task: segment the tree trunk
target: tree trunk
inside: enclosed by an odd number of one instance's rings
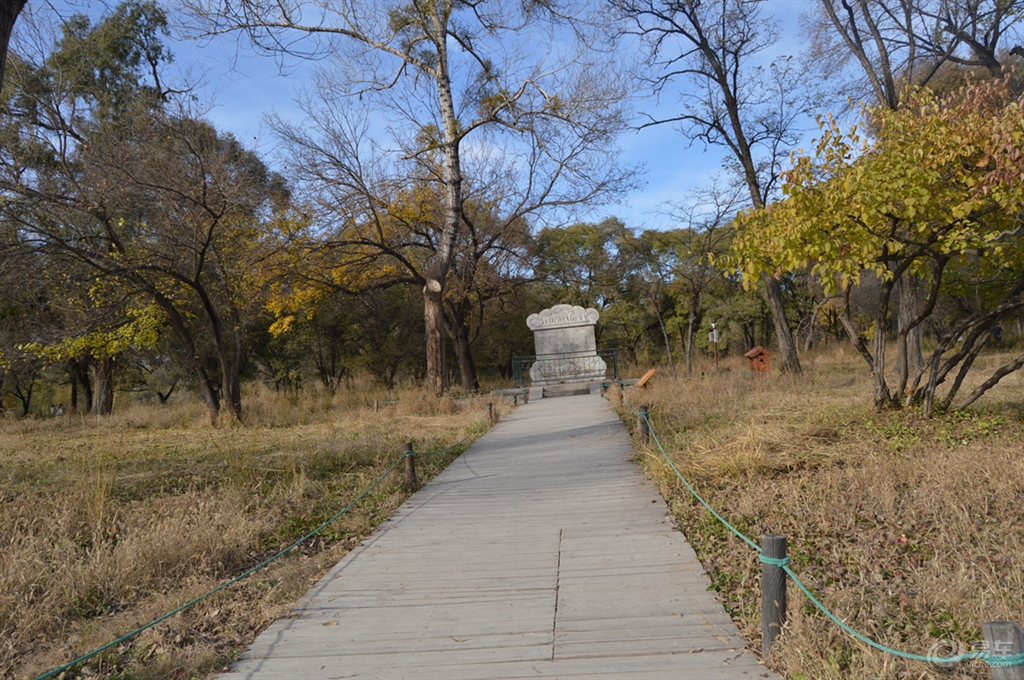
[[[240,389],[240,378],[237,366],[226,367],[229,371],[223,376],[221,391],[231,414],[236,420],[241,420],[242,412]]]
[[[920,338],[920,324],[931,315],[938,301],[943,271],[949,258],[944,257],[934,264],[933,281],[923,308],[918,303],[917,280],[913,279],[914,300],[913,305],[906,305],[900,300],[900,317],[908,310],[913,312],[912,316],[900,320],[897,346],[898,352],[897,356],[898,380],[895,398],[909,404],[913,401],[919,381],[925,370],[923,356],[918,356],[915,362],[914,354],[921,355]],[[907,386],[911,368],[916,363],[917,365],[913,370],[915,377],[913,385],[908,391]],[[906,287],[901,284],[897,294],[903,296],[902,289]],[[907,279],[906,274],[899,282],[904,283]],[[913,340],[910,334],[917,331]]]
[[[898,314],[898,331],[901,333],[914,322],[918,314],[918,280],[909,274],[905,274],[897,284]],[[918,324],[906,332],[905,357],[903,352],[898,353],[896,370],[899,375],[912,374],[920,371],[924,364],[923,354],[921,346],[921,326]]]
[[[924,392],[924,398],[923,413],[926,418],[931,418],[933,410],[934,394],[938,383],[937,378],[941,356],[941,352],[937,351],[933,353],[929,374],[929,379]]]
[[[214,385],[201,360],[198,350],[181,314],[170,299],[154,288],[149,288],[148,292],[167,315],[170,324],[182,345],[185,362],[195,375],[199,386],[201,395],[208,408],[212,423],[216,424],[220,409],[220,400]]]
[[[222,383],[222,393],[227,401],[228,408],[235,419],[241,420],[242,414],[242,407],[240,381],[242,358],[244,353],[240,318],[232,312],[233,329],[230,333],[231,346],[222,348],[219,354],[221,361]],[[221,333],[217,344],[226,344],[228,339]]]
[[[772,316],[780,357],[780,368],[783,373],[801,374],[802,370],[798,357],[796,344],[787,320],[780,285],[775,278],[764,272],[761,279],[765,282],[766,292]]]
[[[876,409],[880,410],[900,405],[899,394],[894,401],[891,391],[887,384],[885,373],[886,367],[886,333],[894,283],[891,282],[883,283],[874,325],[874,357],[873,372],[874,400]]]
[[[991,335],[991,331],[986,331],[963,361],[956,377],[946,396],[941,403],[942,410],[945,411],[949,409],[976,358],[987,343]]]
[[[688,322],[686,338],[686,360],[687,378],[692,377],[692,359],[693,337],[694,327],[696,320],[696,311],[695,296],[691,295],[690,306],[688,314]]]
[[[157,389],[156,393],[158,397],[159,401],[161,405],[166,405],[166,404],[173,393],[178,383],[177,378],[166,393],[158,391]]]
[[[93,390],[89,375],[89,367],[90,357],[85,356],[71,361],[69,370],[72,386],[72,394],[71,409],[75,412],[88,413],[92,411],[93,403]],[[84,404],[79,408],[79,397],[84,398]],[[81,388],[81,394],[79,394],[78,388]]]
[[[18,399],[22,405],[22,417],[28,416],[31,404],[34,387],[34,383],[30,381],[27,387],[17,386],[10,393]]]
[[[676,378],[676,373],[673,360],[670,341],[664,322],[662,315],[661,316],[660,310],[657,314],[659,323],[666,349],[667,357],[670,369],[674,378]]]
[[[109,357],[93,358],[91,366],[93,375],[94,395],[91,413],[99,416],[111,415],[113,408],[114,396],[113,373],[113,359]]]
[[[471,392],[479,389],[478,378],[471,350],[470,331],[465,319],[465,311],[459,304],[448,303],[449,317],[448,330],[453,343],[460,376],[460,384],[465,391]]]
[[[1004,377],[1020,369],[1024,364],[1024,354],[1007,363],[997,369],[992,376],[970,394],[960,408],[966,408],[972,404],[987,391],[994,386]]]
[[[432,41],[437,50],[436,80],[439,109],[443,124],[445,167],[445,214],[442,232],[438,241],[438,247],[428,268],[424,296],[428,389],[437,397],[441,397],[446,389],[445,340],[443,294],[449,268],[454,255],[463,206],[461,165],[460,160],[461,125],[454,101],[448,60],[447,25],[450,15],[450,8],[437,15],[436,35]]]
[[[445,391],[445,354],[444,350],[445,338],[442,293],[441,287],[437,280],[430,280],[424,288],[424,316],[426,331],[427,376],[428,391],[436,397],[442,397]]]
[[[317,341],[317,353],[315,361],[316,367],[321,381],[324,386],[332,396],[336,394],[340,377],[340,371],[338,370],[339,358],[336,343],[330,342],[325,349],[323,341]]]
[[[5,73],[5,67],[8,50],[9,41],[17,18],[26,4],[26,0],[7,0],[0,3],[0,86],[2,86]]]
[[[742,328],[744,336],[744,340],[746,347],[751,349],[757,345],[756,340],[755,325],[752,323],[742,324]]]
[[[876,320],[874,343],[874,369],[872,373],[872,382],[874,390],[874,405],[879,411],[892,405],[891,394],[885,376],[885,322]]]

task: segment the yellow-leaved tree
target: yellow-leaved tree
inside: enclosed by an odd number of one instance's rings
[[[829,293],[840,294],[847,301],[841,319],[850,339],[872,372],[876,407],[883,408],[920,398],[930,414],[938,387],[956,370],[956,374],[940,405],[949,408],[974,360],[1005,316],[1024,308],[1024,256],[1018,216],[1024,204],[1024,171],[1020,163],[1024,149],[1024,112],[1005,80],[970,85],[942,98],[923,89],[916,92],[903,109],[869,108],[864,113],[876,135],[872,140],[860,137],[856,126],[844,133],[832,117],[823,119],[815,157],[800,156],[785,177],[784,199],[759,210],[746,211],[738,218],[733,258],[747,281],[753,281],[764,268],[779,272],[808,268]],[[923,368],[912,376],[904,360],[890,385],[886,357],[887,328],[893,290],[899,280],[912,275],[927,284],[928,293],[916,316],[900,328],[896,339],[899,356],[907,352],[907,334],[931,315],[941,295],[958,296],[964,287],[984,283],[985,291],[946,331]],[[850,315],[850,293],[868,273],[880,281],[869,341]],[[959,404],[967,406],[1008,373],[1024,365],[1024,357],[1017,357],[998,369]]]

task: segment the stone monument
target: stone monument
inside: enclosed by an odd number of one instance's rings
[[[606,372],[606,363],[598,356],[596,346],[595,325],[599,317],[597,309],[561,304],[528,316],[527,325],[534,333],[536,359],[530,369],[530,377],[534,386],[554,385],[560,383],[583,383],[604,379]]]

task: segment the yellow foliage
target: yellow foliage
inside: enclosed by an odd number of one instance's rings
[[[152,348],[159,339],[159,330],[165,322],[163,313],[156,307],[150,307],[130,309],[125,313],[131,320],[111,330],[94,331],[83,335],[65,338],[53,343],[29,343],[19,346],[20,350],[29,352],[54,363],[71,358],[90,356],[97,358],[112,357],[131,348]]]
[[[1024,130],[1024,118],[1016,105],[1008,106],[990,86],[976,86],[954,98],[938,100],[924,89],[915,94],[906,110],[867,109],[865,113],[879,131],[877,140],[861,140],[855,126],[845,134],[830,115],[818,120],[822,131],[814,158],[796,155],[792,169],[785,174],[784,199],[766,208],[742,212],[735,221],[737,232],[730,262],[743,274],[745,285],[753,284],[764,270],[795,271],[809,266],[830,294],[858,283],[860,274],[868,270],[884,281],[892,278],[891,264],[905,257],[912,261],[910,273],[924,276],[930,251],[958,256],[998,240],[1002,246],[996,255],[1020,260],[1023,254],[1007,236],[1013,229],[1013,217],[1024,205],[1023,173],[1005,159],[1021,158],[1022,149],[1013,134]]]

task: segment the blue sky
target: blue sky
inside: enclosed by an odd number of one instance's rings
[[[304,114],[295,107],[296,89],[309,81],[315,71],[312,64],[294,63],[283,73],[272,57],[257,56],[239,47],[232,38],[224,38],[205,44],[188,41],[174,41],[171,46],[178,69],[202,75],[199,97],[210,107],[206,116],[220,129],[231,131],[241,141],[273,160],[278,142],[265,124],[266,115],[273,112],[287,120],[301,124]],[[670,228],[676,225],[666,213],[666,201],[686,201],[689,192],[707,184],[720,167],[723,150],[690,143],[678,130],[668,124],[622,134],[620,141],[623,161],[628,164],[643,164],[646,168],[640,190],[632,192],[622,204],[599,207],[585,218],[596,220],[615,214],[630,226],[644,228]],[[764,16],[774,15],[780,23],[783,39],[766,59],[782,54],[797,55],[802,46],[798,32],[798,15],[812,4],[809,0],[767,0]],[[75,12],[102,13],[103,4],[82,0],[52,0],[47,9],[66,15]],[[671,94],[664,94],[660,103],[648,98],[635,103],[638,110],[661,113],[671,111],[677,99]],[[814,122],[807,120],[808,131]]]

